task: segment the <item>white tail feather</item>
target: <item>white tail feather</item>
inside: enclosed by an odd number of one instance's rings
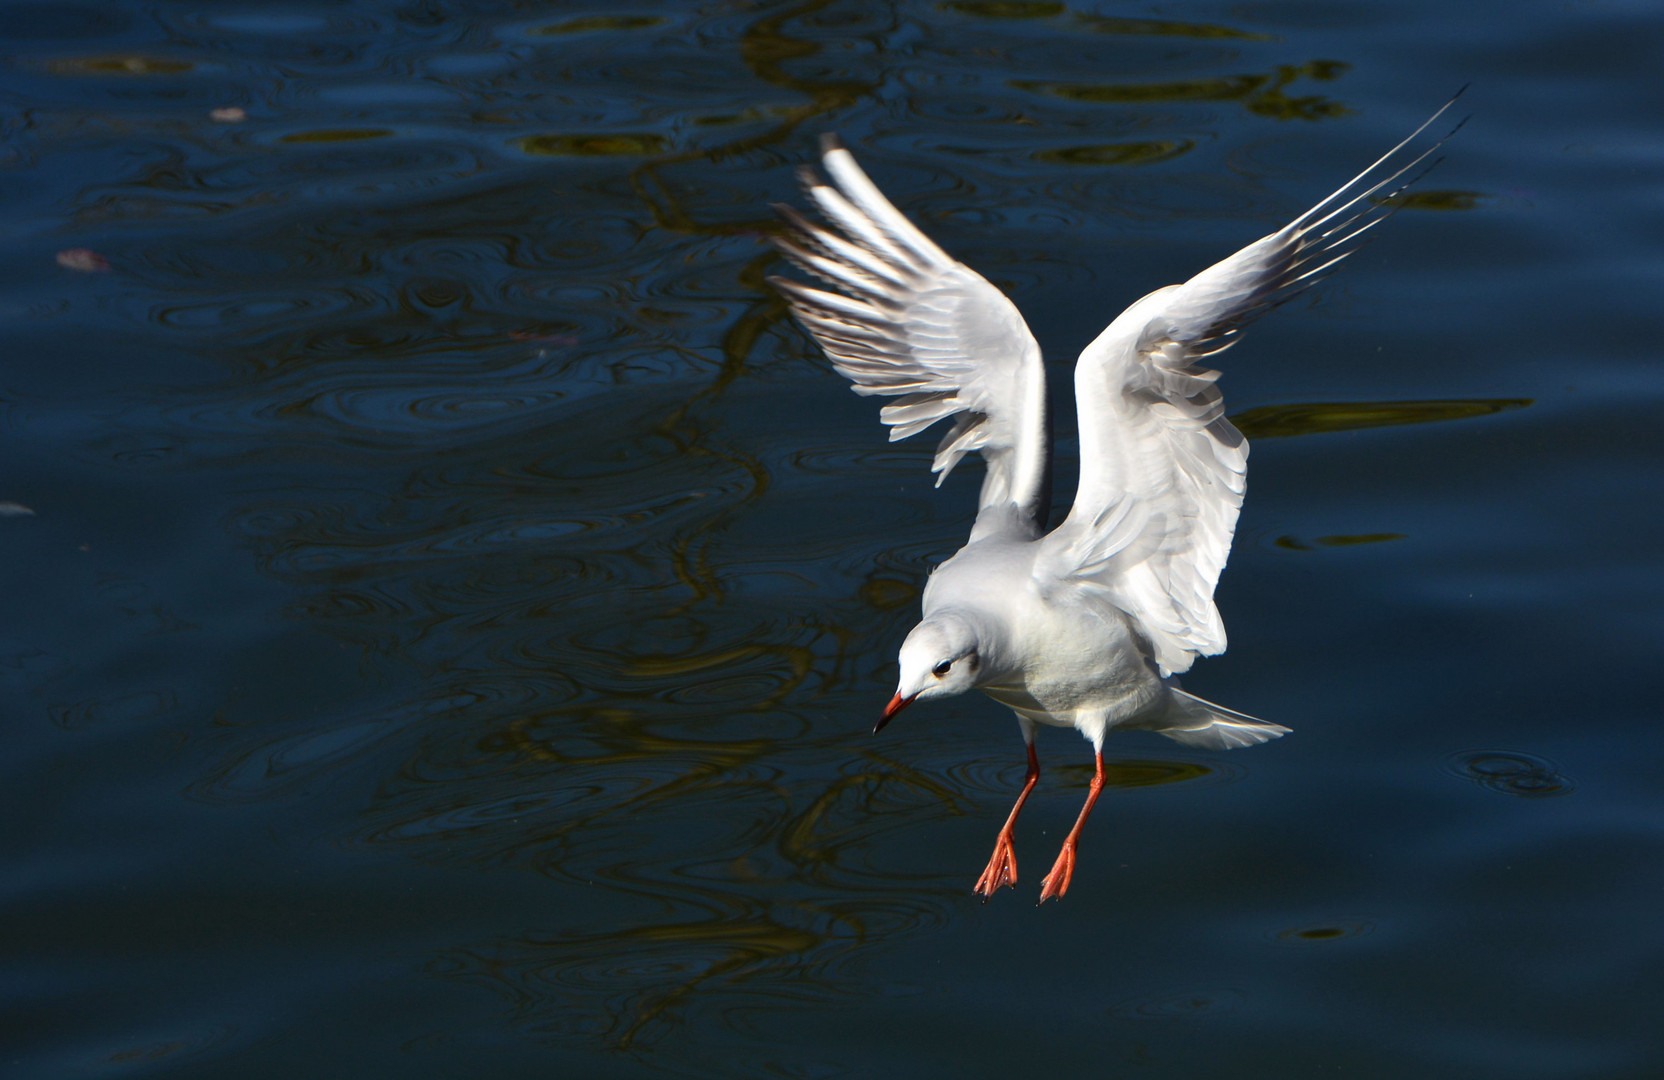
[[[1292,729],[1222,707],[1170,686],[1172,707],[1159,726],[1153,724],[1154,730],[1184,745],[1210,749],[1233,749],[1257,745],[1288,734]]]

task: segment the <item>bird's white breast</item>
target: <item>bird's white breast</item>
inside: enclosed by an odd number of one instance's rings
[[[996,538],[970,544],[934,573],[923,596],[925,616],[943,608],[971,612],[989,632],[984,678],[978,685],[989,696],[1042,722],[1073,726],[1077,712],[1106,711],[1110,725],[1146,710],[1162,695],[1162,685],[1128,615],[1106,602],[1090,597],[1082,585],[1066,582],[1039,583],[1033,573],[1034,542]]]

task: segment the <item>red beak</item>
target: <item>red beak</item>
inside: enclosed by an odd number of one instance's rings
[[[914,697],[903,698],[898,692],[891,700],[885,708],[880,719],[876,724],[873,730],[875,735],[886,726],[892,718],[906,707],[913,701]]]

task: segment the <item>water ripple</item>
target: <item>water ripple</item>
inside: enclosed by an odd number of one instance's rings
[[[1471,750],[1452,755],[1446,762],[1447,770],[1488,790],[1515,797],[1532,799],[1558,796],[1571,793],[1575,788],[1575,783],[1548,760],[1521,752],[1500,750]]]

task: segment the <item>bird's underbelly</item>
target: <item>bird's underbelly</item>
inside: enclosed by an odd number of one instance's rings
[[[1078,726],[1083,714],[1101,714],[1109,726],[1116,726],[1143,714],[1158,703],[1163,688],[1157,679],[1145,683],[1125,684],[1049,686],[1022,684],[980,687],[983,693],[1030,720],[1060,727]]]
[[[1102,713],[1112,726],[1144,712],[1162,697],[1162,684],[1125,620],[1083,610],[1047,619],[1044,625],[1026,627],[1019,666],[980,688],[993,699],[1038,722],[1067,726],[1074,724],[1076,715],[1087,712]]]
[[[989,630],[988,638],[997,643],[988,657],[987,682],[977,685],[984,693],[1036,722],[1069,726],[1086,713],[1100,714],[1111,727],[1144,712],[1164,696],[1162,683],[1149,658],[1149,649],[1131,617],[1105,600],[1095,599],[1065,582],[1042,590],[1032,570],[1033,543],[993,538],[968,545],[934,573],[924,593],[924,613],[927,618],[939,610],[957,610]]]

